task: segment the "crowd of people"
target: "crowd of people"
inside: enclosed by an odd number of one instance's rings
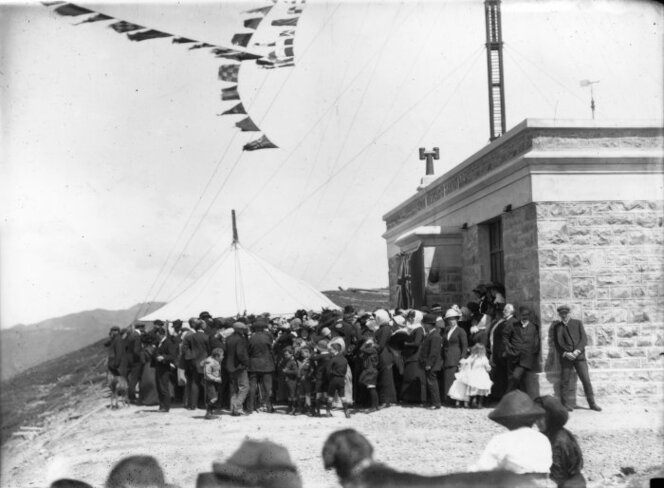
[[[428,476],[410,472],[399,471],[373,460],[374,449],[368,439],[354,429],[343,429],[332,433],[325,442],[321,453],[324,469],[334,469],[342,487],[382,488],[414,486],[435,487],[512,488],[530,487],[585,488],[586,482],[582,473],[583,459],[580,447],[574,436],[564,428],[569,416],[568,412],[558,399],[550,396],[540,397],[534,401],[523,392],[516,390],[505,395],[488,417],[508,429],[493,436],[473,463],[462,472]],[[302,480],[296,464],[292,461],[287,448],[267,440],[260,441],[247,438],[225,462],[212,462],[212,471],[197,474],[196,488],[211,488],[249,486],[264,488],[302,488]],[[141,455],[124,458],[112,468],[105,482],[105,488],[178,488],[168,483],[159,463],[154,457]],[[50,488],[91,488],[88,483],[75,479],[63,478],[53,482]]]
[[[285,405],[287,414],[330,415],[333,402],[340,402],[346,417],[359,408],[371,412],[397,404],[411,404],[439,410],[444,404],[451,407],[482,408],[488,402],[498,402],[506,392],[520,389],[534,399],[540,394],[536,376],[540,350],[540,331],[529,308],[506,303],[503,287],[498,284],[478,285],[474,290],[477,300],[460,307],[456,304],[445,308],[438,304],[418,309],[356,311],[352,306],[316,313],[298,310],[290,318],[255,315],[216,319],[206,311],[187,321],[156,321],[148,332],[140,322],[123,329],[112,327],[108,342],[108,370],[111,378],[126,377],[129,403],[159,406],[159,411],[168,412],[174,400],[187,409],[206,408],[206,419],[213,419],[226,409],[234,416],[249,415],[257,411],[275,412],[275,405]],[[564,305],[558,308],[561,320],[553,324],[555,344],[561,358],[564,391],[574,369],[580,375],[591,410],[601,410],[595,402],[585,362],[584,348],[587,340],[580,321],[569,318],[570,307]],[[561,399],[567,410],[573,410],[566,394]]]

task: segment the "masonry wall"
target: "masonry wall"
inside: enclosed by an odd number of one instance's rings
[[[535,321],[539,323],[539,306],[540,296],[538,256],[537,214],[535,204],[532,203],[502,215],[504,263],[506,296],[507,302],[517,306],[528,306],[536,316]]]
[[[589,341],[587,354],[593,385],[599,398],[639,396],[661,396],[664,379],[663,361],[660,355],[664,350],[664,254],[663,201],[605,201],[600,202],[538,202],[536,208],[540,293],[539,314],[541,318],[543,343],[542,355],[549,389],[557,380],[557,358],[548,337],[550,324],[557,318],[556,307],[564,302],[572,306],[572,315],[583,320]],[[546,382],[541,382],[544,394],[548,388]]]

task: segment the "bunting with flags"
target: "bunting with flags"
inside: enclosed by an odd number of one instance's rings
[[[135,33],[128,33],[127,36],[131,41],[136,41],[138,42],[146,40],[158,38],[170,37],[173,35],[152,29]]]
[[[262,7],[249,10],[245,11],[245,13],[254,14],[259,14],[264,16],[267,15],[272,8],[271,4],[270,6]]]
[[[272,143],[264,134],[258,139],[254,140],[247,143],[243,146],[243,151],[251,151],[263,149],[274,148],[279,147]]]
[[[240,121],[235,124],[237,128],[238,128],[243,132],[258,131],[260,130],[251,119],[250,117],[246,117]]]

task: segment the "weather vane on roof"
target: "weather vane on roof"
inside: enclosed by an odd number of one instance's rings
[[[593,84],[599,83],[599,80],[592,81],[590,80],[585,79],[580,81],[580,86],[583,87],[590,86],[591,99],[591,103],[590,105],[592,114],[592,118],[594,121],[595,117],[595,104],[593,90]]]

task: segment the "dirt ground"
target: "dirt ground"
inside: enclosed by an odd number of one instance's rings
[[[71,477],[83,480],[95,486],[102,486],[111,467],[124,456],[149,453],[159,460],[169,481],[183,488],[195,486],[197,472],[211,471],[211,463],[216,460],[224,460],[234,452],[246,436],[259,439],[268,439],[286,446],[299,469],[305,487],[339,487],[334,473],[323,470],[320,452],[326,437],[337,429],[351,427],[365,434],[374,445],[376,459],[398,469],[430,474],[462,470],[477,457],[490,437],[503,429],[486,418],[490,410],[441,409],[435,412],[418,408],[393,407],[371,414],[357,413],[347,420],[340,411],[333,411],[334,418],[316,418],[260,413],[245,417],[222,416],[214,420],[203,420],[204,410],[190,411],[175,407],[169,414],[158,413],[156,407],[128,407],[114,412],[106,408],[108,401],[104,392],[95,387],[75,411],[61,412],[44,420],[44,430],[31,439],[12,438],[2,446],[1,487],[45,487],[57,477]],[[581,409],[572,414],[568,427],[578,438],[585,457],[585,474],[591,486],[646,486],[650,477],[661,476],[664,463],[663,407],[634,404],[605,405],[602,413]],[[620,468],[632,468],[636,474],[622,476]]]

